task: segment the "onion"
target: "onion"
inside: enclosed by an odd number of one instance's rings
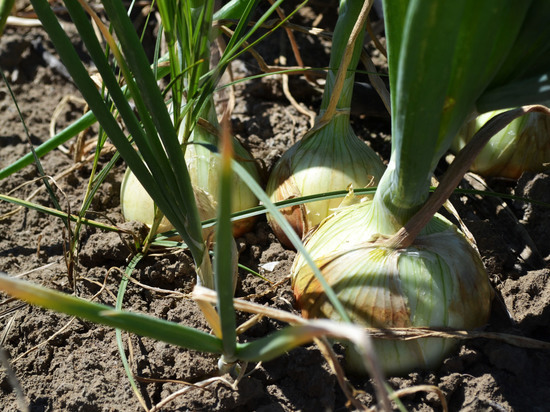
[[[155,205],[153,200],[128,167],[124,175],[121,187],[121,207],[124,218],[128,221],[139,221],[151,228],[153,224],[155,216]],[[194,188],[194,194],[201,220],[206,220],[215,217],[216,214],[215,201],[210,194],[198,188]],[[174,229],[174,226],[163,216],[154,233],[163,233]],[[207,228],[203,230],[203,236],[205,240],[212,231],[212,228]]]
[[[185,157],[199,213],[201,220],[207,220],[216,217],[219,178],[220,170],[220,157],[212,151],[212,147],[216,147],[218,138],[201,125],[197,125],[194,130],[186,146]],[[126,220],[135,220],[145,223],[148,227],[152,227],[154,216],[154,202],[129,169],[125,173],[121,189],[121,202],[122,212]],[[232,181],[233,190],[232,213],[258,206],[258,200],[245,183],[235,174]],[[236,160],[258,181],[260,180],[256,165],[252,157],[237,140],[233,137],[234,151]],[[238,237],[250,230],[255,222],[254,217],[235,221],[233,225],[233,236]],[[160,233],[174,229],[172,224],[163,216],[156,233]],[[203,230],[205,238],[212,230]]]
[[[410,327],[444,327],[467,329],[479,327],[488,321],[492,291],[479,255],[462,233],[444,217],[437,214],[409,248],[389,248],[380,243],[377,229],[370,230],[376,220],[374,204],[369,201],[347,207],[326,219],[306,239],[304,245],[345,308],[352,322],[373,328]],[[389,374],[401,374],[416,368],[435,368],[455,345],[455,341],[441,338],[422,338],[406,341],[375,339],[375,350],[385,372]],[[304,317],[309,318],[323,317],[341,320],[327,299],[319,282],[302,256],[298,253],[291,271],[293,290]],[[347,358],[350,369],[360,372],[356,367],[352,351]]]
[[[470,170],[484,176],[496,176],[517,179],[525,172],[538,172],[546,170],[550,167],[550,116],[537,112],[531,112],[511,122],[508,126],[495,135],[483,149],[474,162]],[[457,136],[453,144],[453,150],[457,152],[463,148],[477,131],[489,120],[505,110],[499,110],[482,114],[465,125]]]
[[[355,135],[349,123],[349,115],[337,115],[323,128],[299,141],[282,156],[271,173],[266,190],[273,202],[309,195],[345,189],[350,186],[357,188],[369,187],[376,184],[384,171],[384,165],[376,153]],[[327,199],[287,208],[281,210],[299,236],[303,236],[339,207],[341,199]],[[273,219],[268,214],[268,220],[279,240],[288,247],[292,247],[287,237]]]
[[[186,162],[193,187],[202,191],[208,195],[211,200],[210,204],[215,211],[209,214],[208,219],[216,217],[217,201],[219,189],[219,178],[221,163],[221,158],[207,146],[218,146],[218,138],[198,125],[188,142],[185,154]],[[252,208],[258,205],[259,201],[246,184],[234,172],[232,182],[232,213]],[[233,149],[235,158],[257,182],[261,181],[255,161],[247,150],[239,143],[237,139],[233,137]],[[255,217],[233,221],[233,235],[238,237],[251,230],[255,221]],[[199,214],[202,206],[198,197]]]

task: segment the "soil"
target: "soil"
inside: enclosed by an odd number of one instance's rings
[[[135,411],[142,409],[126,375],[112,329],[23,304],[0,295],[1,343],[31,411]],[[347,400],[317,346],[307,344],[272,361],[246,367],[247,375],[236,383],[227,375],[201,388],[186,383],[198,383],[217,376],[217,357],[122,333],[125,350],[148,409],[185,387],[189,390],[166,404],[161,410],[226,410],[291,411],[348,410]],[[483,331],[504,333],[550,342],[550,215],[547,209],[532,203],[486,196],[457,194],[451,198],[465,224],[473,234],[497,295],[491,319]],[[86,226],[80,234],[78,260],[74,269],[75,289],[69,276],[64,254],[69,236],[61,220],[26,208],[8,215],[15,207],[0,201],[0,270],[45,286],[114,306],[121,275],[133,253],[127,237]],[[416,370],[405,376],[388,377],[388,384],[395,390],[430,385],[440,388],[451,411],[545,411],[550,403],[550,352],[492,338],[480,338],[462,341],[455,352],[446,358],[439,369],[431,371]],[[8,28],[0,40],[0,63],[11,84],[35,147],[50,137],[50,122],[59,103],[67,96],[79,96],[77,89],[55,62],[55,53],[41,28]],[[232,120],[235,134],[267,170],[309,127],[309,119],[298,111],[283,96],[280,77],[274,76],[241,84],[236,91],[237,101]],[[129,283],[123,308],[153,315],[208,331],[208,325],[194,302],[185,296],[194,287],[194,273],[190,256],[185,251],[156,249],[139,264],[132,276],[141,284]],[[262,274],[268,282],[241,269],[237,292],[238,297],[297,313],[287,275],[295,253],[280,246],[263,216],[259,218],[253,231],[238,239],[241,263]],[[74,140],[67,142],[67,151],[56,150],[41,159],[45,173],[53,177],[67,170],[67,174],[55,178],[54,189],[65,210],[79,211],[91,169],[91,161],[74,162]],[[23,126],[4,82],[0,87],[0,168],[4,168],[30,150]],[[124,224],[119,205],[120,183],[125,166],[120,160],[94,198],[88,217],[119,226]],[[494,191],[550,203],[550,173],[526,173],[517,181],[492,179],[485,182]],[[36,168],[30,165],[0,182],[0,193],[51,206],[49,195],[36,180]],[[389,150],[389,121],[373,109],[368,116],[352,116],[354,130],[387,161]],[[419,390],[400,398],[406,409],[415,411],[441,410],[443,406],[433,390]],[[306,64],[317,66],[328,64],[327,49],[316,36],[299,35]],[[315,112],[321,97],[303,77],[290,77],[291,91],[299,102]],[[13,385],[3,369],[0,373],[0,404],[5,412],[19,410]],[[283,31],[258,49],[269,63],[290,50]],[[85,107],[76,99],[62,106],[55,116],[57,131],[79,117]],[[367,406],[375,406],[374,390],[370,378],[349,375],[350,382],[357,390],[357,398]],[[265,318],[244,333],[242,340],[256,339],[283,327],[281,322]],[[302,24],[310,25],[315,17],[325,14],[318,27],[332,27],[331,14],[318,3],[301,13]],[[243,76],[259,72],[253,60],[243,60],[235,70]],[[469,175],[460,186],[479,188],[480,181]],[[103,165],[112,157],[112,151],[102,154],[99,164]],[[94,127],[84,135],[85,140],[93,139],[97,131]],[[175,295],[144,287],[180,292]],[[249,317],[239,313],[239,324]],[[93,149],[93,144],[84,153],[84,159]]]

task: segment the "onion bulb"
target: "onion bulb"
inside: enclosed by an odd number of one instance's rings
[[[369,230],[376,218],[376,211],[369,200],[344,208],[323,221],[306,239],[304,244],[329,285],[331,286],[353,322],[364,326],[373,328],[442,327],[469,329],[481,326],[488,320],[492,295],[492,290],[479,255],[462,233],[444,217],[437,214],[409,248],[392,248],[384,246],[375,230]],[[389,374],[402,374],[417,368],[435,368],[455,345],[454,340],[433,337],[406,341],[375,339],[375,350],[385,372]],[[325,317],[336,320],[342,320],[326,297],[319,282],[302,256],[298,253],[291,269],[293,291],[305,318]],[[361,363],[353,361],[353,352],[348,350],[348,363],[353,371]]]
[[[121,207],[124,218],[128,221],[138,221],[144,223],[147,227],[151,228],[155,217],[155,205],[153,200],[130,169],[128,168],[124,175],[121,187]],[[201,220],[207,220],[216,216],[215,202],[210,194],[200,189],[194,188],[194,194],[199,214]],[[156,233],[162,233],[175,229],[164,215],[157,227]],[[212,231],[212,227],[203,229],[203,236],[205,240]]]
[[[377,184],[385,168],[379,156],[364,142],[356,136],[349,122],[349,114],[335,115],[325,126],[300,140],[287,151],[276,164],[269,178],[266,191],[270,198],[274,202],[310,195],[339,190],[344,190],[350,186],[357,188],[369,187]],[[339,207],[341,199],[327,199],[281,209],[281,211],[299,236],[303,236]],[[275,221],[268,214],[268,220],[279,240],[287,247],[293,247],[287,237]]]
[[[200,125],[197,124],[186,146],[185,157],[191,181],[200,218],[204,220],[216,217],[219,178],[220,170],[220,157],[207,146],[217,146],[217,137],[212,134]],[[122,212],[126,220],[134,220],[142,222],[151,227],[154,216],[154,202],[132,172],[128,169],[125,174],[121,189],[121,204]],[[241,179],[234,175],[233,184],[232,213],[258,206],[258,200],[252,192]],[[254,178],[259,181],[259,174],[255,163],[251,156],[237,140],[233,138],[235,157],[250,174]],[[250,230],[254,223],[253,217],[234,221],[233,234],[238,237]],[[164,216],[156,233],[172,230],[173,226]],[[206,230],[202,232],[205,237],[212,230]]]
[[[550,168],[550,116],[539,112],[530,112],[514,120],[492,138],[477,157],[470,169],[474,172],[484,176],[495,176],[518,179],[523,172],[539,172]],[[477,131],[489,120],[505,110],[500,110],[485,113],[472,120],[463,127],[453,143],[453,149],[457,152],[462,149]]]

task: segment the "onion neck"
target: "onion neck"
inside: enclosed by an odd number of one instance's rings
[[[413,181],[405,178],[407,174],[406,170],[397,168],[395,160],[391,159],[385,172],[380,181],[373,200],[374,215],[375,217],[370,223],[376,227],[377,233],[388,236],[392,236],[403,227],[416,212],[418,212],[428,198],[430,185],[430,175],[423,179],[418,179]]]
[[[355,23],[360,13],[363,3],[364,2],[351,0],[342,0],[340,4],[339,17],[335,28],[328,72],[321,107],[321,114],[325,111],[333,94],[338,70],[345,54],[348,41]],[[364,41],[364,36],[359,35],[355,43],[352,57],[347,70],[344,85],[336,109],[349,109],[351,103],[355,74],[355,70],[359,61]]]
[[[212,125],[215,129],[219,129],[219,123],[213,97],[212,96],[207,99],[200,112],[199,116],[204,119]],[[201,127],[198,124],[197,127]]]

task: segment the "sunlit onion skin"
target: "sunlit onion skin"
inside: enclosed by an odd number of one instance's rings
[[[349,225],[351,221],[364,222],[372,207],[369,202],[348,207],[325,220],[305,241],[305,246],[346,309],[353,322],[369,327],[383,328],[392,327],[446,327],[462,329],[471,329],[484,325],[489,317],[492,293],[488,278],[480,258],[468,241],[449,221],[437,215],[410,247],[403,249],[393,249],[373,244],[378,239],[359,223]],[[390,340],[375,340],[375,348],[385,372],[389,374],[404,374],[416,368],[431,369],[437,367],[444,357],[455,345],[456,341],[437,338],[424,338],[417,340],[404,341]],[[298,254],[291,271],[293,291],[305,318],[325,317],[339,319],[310,268]],[[361,362],[349,362],[351,370]]]
[[[481,175],[489,177],[494,176],[517,179],[525,172],[538,172],[550,169],[550,116],[542,113],[533,112],[516,119],[494,136],[482,150],[471,167],[472,171]],[[500,110],[482,114],[463,127],[453,144],[453,149],[458,152],[486,122],[505,110]]]
[[[355,135],[349,123],[349,115],[337,115],[326,126],[292,146],[279,160],[271,173],[266,190],[273,202],[309,195],[339,190],[346,190],[350,185],[354,188],[370,187],[377,184],[385,168],[379,156],[364,142]],[[281,211],[299,236],[302,237],[340,206],[341,199],[329,199],[281,209]],[[288,247],[292,246],[286,235],[268,214],[268,221],[281,243]]]
[[[124,217],[127,221],[138,221],[144,223],[150,228],[154,220],[154,203],[152,199],[133,173],[127,168],[124,175],[121,186],[121,210]],[[167,219],[163,217],[158,227],[158,232],[162,233],[173,229],[173,227]]]

